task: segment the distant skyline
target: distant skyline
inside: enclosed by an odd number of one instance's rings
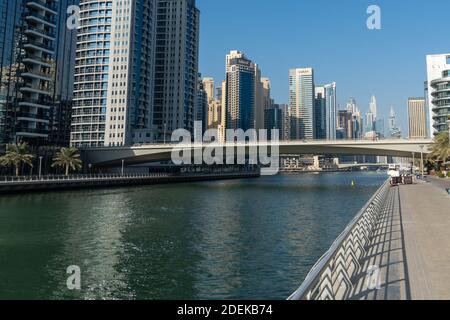
[[[200,71],[203,76],[214,77],[217,86],[225,77],[225,55],[231,50],[240,50],[261,67],[262,75],[270,78],[272,86],[272,96],[277,103],[289,103],[289,68],[314,67],[316,84],[323,84],[335,81],[337,86],[337,101],[342,110],[350,97],[355,97],[358,106],[363,113],[367,113],[371,96],[376,95],[379,114],[387,123],[391,106],[395,109],[403,135],[407,135],[407,97],[423,96],[426,77],[426,55],[450,52],[450,41],[437,30],[447,30],[449,23],[450,2],[446,0],[414,1],[400,0],[396,1],[380,0],[376,1],[356,0],[345,1],[326,0],[318,2],[311,0],[247,0],[243,1],[231,0],[223,1],[197,0],[197,5],[201,11],[200,54]],[[366,28],[367,6],[375,4],[381,7],[382,30],[370,30]]]

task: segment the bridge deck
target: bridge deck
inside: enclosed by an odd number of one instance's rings
[[[353,299],[381,300],[430,299],[450,299],[450,196],[446,193],[442,181],[437,185],[422,183],[391,188],[383,211],[365,255],[361,262],[361,268],[362,272],[352,280],[355,284]],[[380,269],[381,283],[378,289],[368,289],[369,277],[366,271],[371,266],[376,266]],[[450,188],[450,182],[447,182],[447,188]]]

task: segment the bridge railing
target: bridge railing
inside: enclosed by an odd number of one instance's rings
[[[413,143],[429,144],[433,141],[429,139],[408,139],[404,138],[400,139],[382,139],[370,140],[362,138],[358,139],[345,139],[339,140],[317,139],[303,139],[281,140],[277,141],[279,143],[324,143],[335,144],[358,143],[404,143],[408,142]],[[137,143],[127,146],[113,147],[101,146],[80,148],[80,150],[90,150],[113,149],[126,149],[132,147],[148,147],[163,148],[182,147],[179,142],[168,141],[165,143],[160,142],[150,143]],[[233,143],[234,142],[218,142],[219,145],[229,145],[238,144],[250,145],[256,143],[276,143],[276,141],[266,139],[259,139],[256,141],[249,141]],[[206,146],[210,144],[209,142],[186,142],[187,146],[192,147],[203,145]]]
[[[373,234],[377,222],[382,212],[382,208],[387,198],[390,186],[387,180],[360,211],[357,215],[335,241],[330,248],[318,261],[313,267],[298,290],[291,295],[287,300],[342,300],[349,299],[352,295],[353,291],[353,286],[352,279],[361,269],[360,261]]]

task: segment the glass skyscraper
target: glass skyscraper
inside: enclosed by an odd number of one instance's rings
[[[255,128],[256,122],[255,114],[256,104],[256,82],[257,67],[252,61],[246,58],[243,54],[233,50],[227,57],[226,88],[225,100],[226,120],[226,129],[241,129],[245,131]]]
[[[44,145],[53,144],[64,145],[68,143],[68,133],[69,129],[73,70],[73,60],[69,58],[73,52],[75,32],[66,28],[66,12],[69,5],[78,3],[73,0],[3,0],[0,5],[0,143],[9,143],[21,141],[26,141],[35,145]]]

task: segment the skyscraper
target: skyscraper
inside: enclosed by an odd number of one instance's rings
[[[120,146],[135,143],[151,142],[154,138],[154,131],[152,125],[152,108],[155,44],[155,0],[101,1],[81,0],[80,5],[80,27],[78,31],[74,91],[74,103],[72,117],[71,144],[76,147],[85,146]]]
[[[372,96],[369,105],[369,109],[367,113],[366,112],[366,117],[365,130],[366,134],[371,134],[371,133],[376,131],[375,128],[375,123],[377,119],[377,104],[375,96]]]
[[[314,133],[314,72],[312,68],[299,68],[297,69],[291,69],[289,76],[290,95],[291,123],[291,135],[292,139],[314,139]]]
[[[324,88],[326,104],[326,114],[325,118],[326,134],[326,140],[336,140],[336,134],[337,112],[337,105],[336,88],[336,84],[334,81],[333,83],[325,85]]]
[[[66,28],[66,11],[68,6],[78,2],[74,0],[43,0],[39,1],[25,0],[2,0],[0,6],[0,143],[9,143],[19,141],[26,141],[35,145],[42,145],[55,144],[64,145],[68,143],[67,138],[70,110],[72,81],[74,61],[70,59],[72,57],[75,32]]]
[[[256,119],[255,115],[257,106],[257,81],[261,81],[257,78],[260,74],[257,65],[245,57],[244,53],[237,51],[231,51],[226,58],[226,70],[225,99],[226,121],[225,125],[227,129],[243,129],[244,131],[256,127]]]
[[[196,96],[194,112],[194,118],[196,122],[200,122],[202,125],[202,134],[207,130],[208,126],[208,94],[205,88],[205,84],[199,73],[197,92]]]
[[[282,109],[281,109],[277,106],[273,106],[266,109],[265,108],[265,113],[264,117],[265,121],[264,128],[268,130],[267,131],[268,137],[267,135],[268,140],[271,140],[272,136],[272,131],[278,131],[278,135],[279,139],[282,139],[283,133],[282,135],[283,125],[283,116]]]
[[[450,104],[450,53],[446,54],[430,55],[426,56],[427,64],[428,89],[429,117],[429,121],[430,137],[440,132],[446,132],[449,130]]]
[[[337,139],[341,140],[345,139],[346,140],[351,140],[353,137],[353,127],[352,114],[350,111],[346,110],[339,110],[338,112],[337,127]]]
[[[356,101],[354,97],[352,97],[348,100],[347,105],[347,111],[351,112],[353,114],[357,112],[357,106]]]
[[[348,113],[349,112],[352,116],[352,134],[351,139],[361,139],[363,135],[363,123],[360,110],[358,109],[357,104],[355,98],[351,97],[348,102],[346,108]]]
[[[215,98],[215,90],[214,79],[209,77],[205,77],[202,81],[203,83],[203,87],[207,95],[208,102],[213,101]]]
[[[326,107],[327,107],[325,95],[325,90],[324,86],[317,85],[319,86],[315,86],[314,114],[314,125],[315,139],[321,140],[325,140],[327,135],[326,134]]]
[[[427,124],[427,119],[426,112],[427,114],[426,106],[424,98],[408,98],[408,113],[409,135],[409,139],[425,139],[428,137]]]
[[[282,114],[282,130],[280,134],[280,139],[286,141],[290,140],[291,134],[291,127],[290,129],[291,123],[290,109],[289,105],[285,104],[278,104],[278,108],[281,110]]]
[[[200,13],[196,6],[195,0],[157,0],[156,54],[155,65],[155,92],[153,122],[157,130],[157,140],[162,142],[164,134],[168,139],[173,130],[182,128],[193,131],[194,107],[196,95],[198,68],[199,44],[199,29]]]
[[[389,134],[391,138],[399,139],[403,136],[402,135],[401,131],[397,124],[396,115],[393,107],[391,107],[389,121]]]

